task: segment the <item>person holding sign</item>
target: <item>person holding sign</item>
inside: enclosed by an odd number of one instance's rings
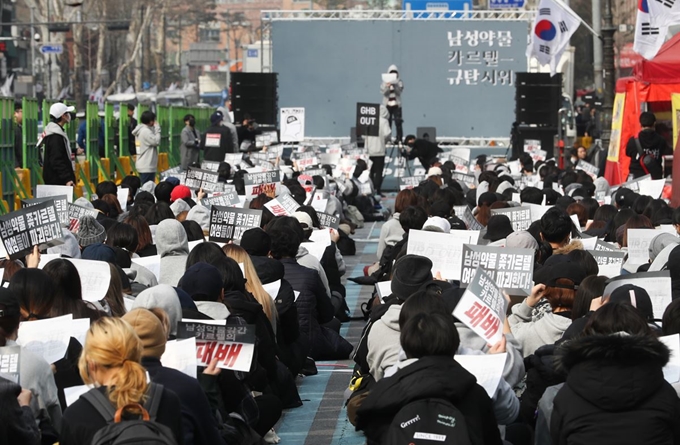
[[[404,88],[403,82],[399,77],[398,69],[396,65],[391,65],[388,69],[388,73],[383,75],[383,81],[381,85],[381,92],[383,96],[383,104],[389,113],[388,123],[391,130],[393,120],[396,124],[397,134],[397,143],[401,145],[403,134],[402,123],[403,125],[401,94]]]
[[[74,106],[69,107],[62,103],[55,103],[50,108],[50,121],[47,125],[37,145],[44,147],[44,154],[43,175],[44,183],[48,185],[59,185],[74,186],[76,180],[74,171],[75,167],[69,138],[63,128],[71,122],[71,115],[75,110]]]
[[[142,184],[149,182],[154,182],[158,164],[158,146],[160,145],[161,133],[160,127],[156,121],[156,115],[152,112],[147,110],[143,112],[140,119],[141,123],[132,132],[136,140],[137,158],[135,162],[136,167],[139,173]]]

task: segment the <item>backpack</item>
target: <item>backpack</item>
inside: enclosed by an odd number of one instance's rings
[[[345,215],[347,219],[351,222],[358,228],[364,228],[364,218],[362,214],[357,207],[348,204],[345,210]]]
[[[393,419],[386,433],[383,443],[391,445],[432,445],[433,443],[463,445],[472,445],[464,415],[456,407],[446,400],[431,398],[410,402],[400,409]]]
[[[147,400],[143,406],[136,404],[131,404],[116,410],[106,396],[98,390],[92,390],[81,396],[92,405],[107,422],[106,426],[97,431],[92,440],[91,445],[177,445],[173,432],[166,426],[156,422],[156,418],[163,391],[163,385],[151,383],[147,393]],[[142,412],[141,419],[127,420],[122,418],[124,411],[132,407],[138,407]]]
[[[639,156],[639,162],[641,167],[645,174],[651,174],[653,179],[658,179],[663,178],[663,172],[661,167],[657,161],[653,156],[649,154],[645,154],[640,142],[638,138],[634,138],[636,146]]]

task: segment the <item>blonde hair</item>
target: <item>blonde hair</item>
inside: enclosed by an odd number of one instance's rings
[[[273,300],[277,295],[270,296],[263,287],[248,253],[240,246],[233,244],[227,244],[222,248],[227,256],[244,265],[245,276],[246,280],[246,290],[253,295],[263,308],[263,310],[270,322],[274,325],[276,316],[276,309]]]
[[[89,374],[88,363],[91,362],[105,369],[117,369],[114,379],[107,389],[108,398],[118,409],[130,404],[142,404],[148,387],[145,370],[140,363],[143,347],[141,341],[131,326],[125,321],[119,318],[104,317],[93,322],[88,331],[82,353],[78,363],[80,374],[84,383],[89,384],[95,383]]]

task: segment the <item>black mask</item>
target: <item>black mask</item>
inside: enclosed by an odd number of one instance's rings
[[[190,126],[193,126],[191,127],[195,126],[196,121],[194,120],[196,119],[190,118],[189,121]]]

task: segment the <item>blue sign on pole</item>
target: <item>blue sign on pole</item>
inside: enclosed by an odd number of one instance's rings
[[[258,56],[259,51],[256,49],[248,49],[247,52],[247,57],[250,58],[257,58]]]
[[[489,0],[489,8],[492,9],[517,8],[524,8],[525,0]]]
[[[63,53],[63,45],[59,44],[45,44],[40,47],[41,54],[59,54]]]

